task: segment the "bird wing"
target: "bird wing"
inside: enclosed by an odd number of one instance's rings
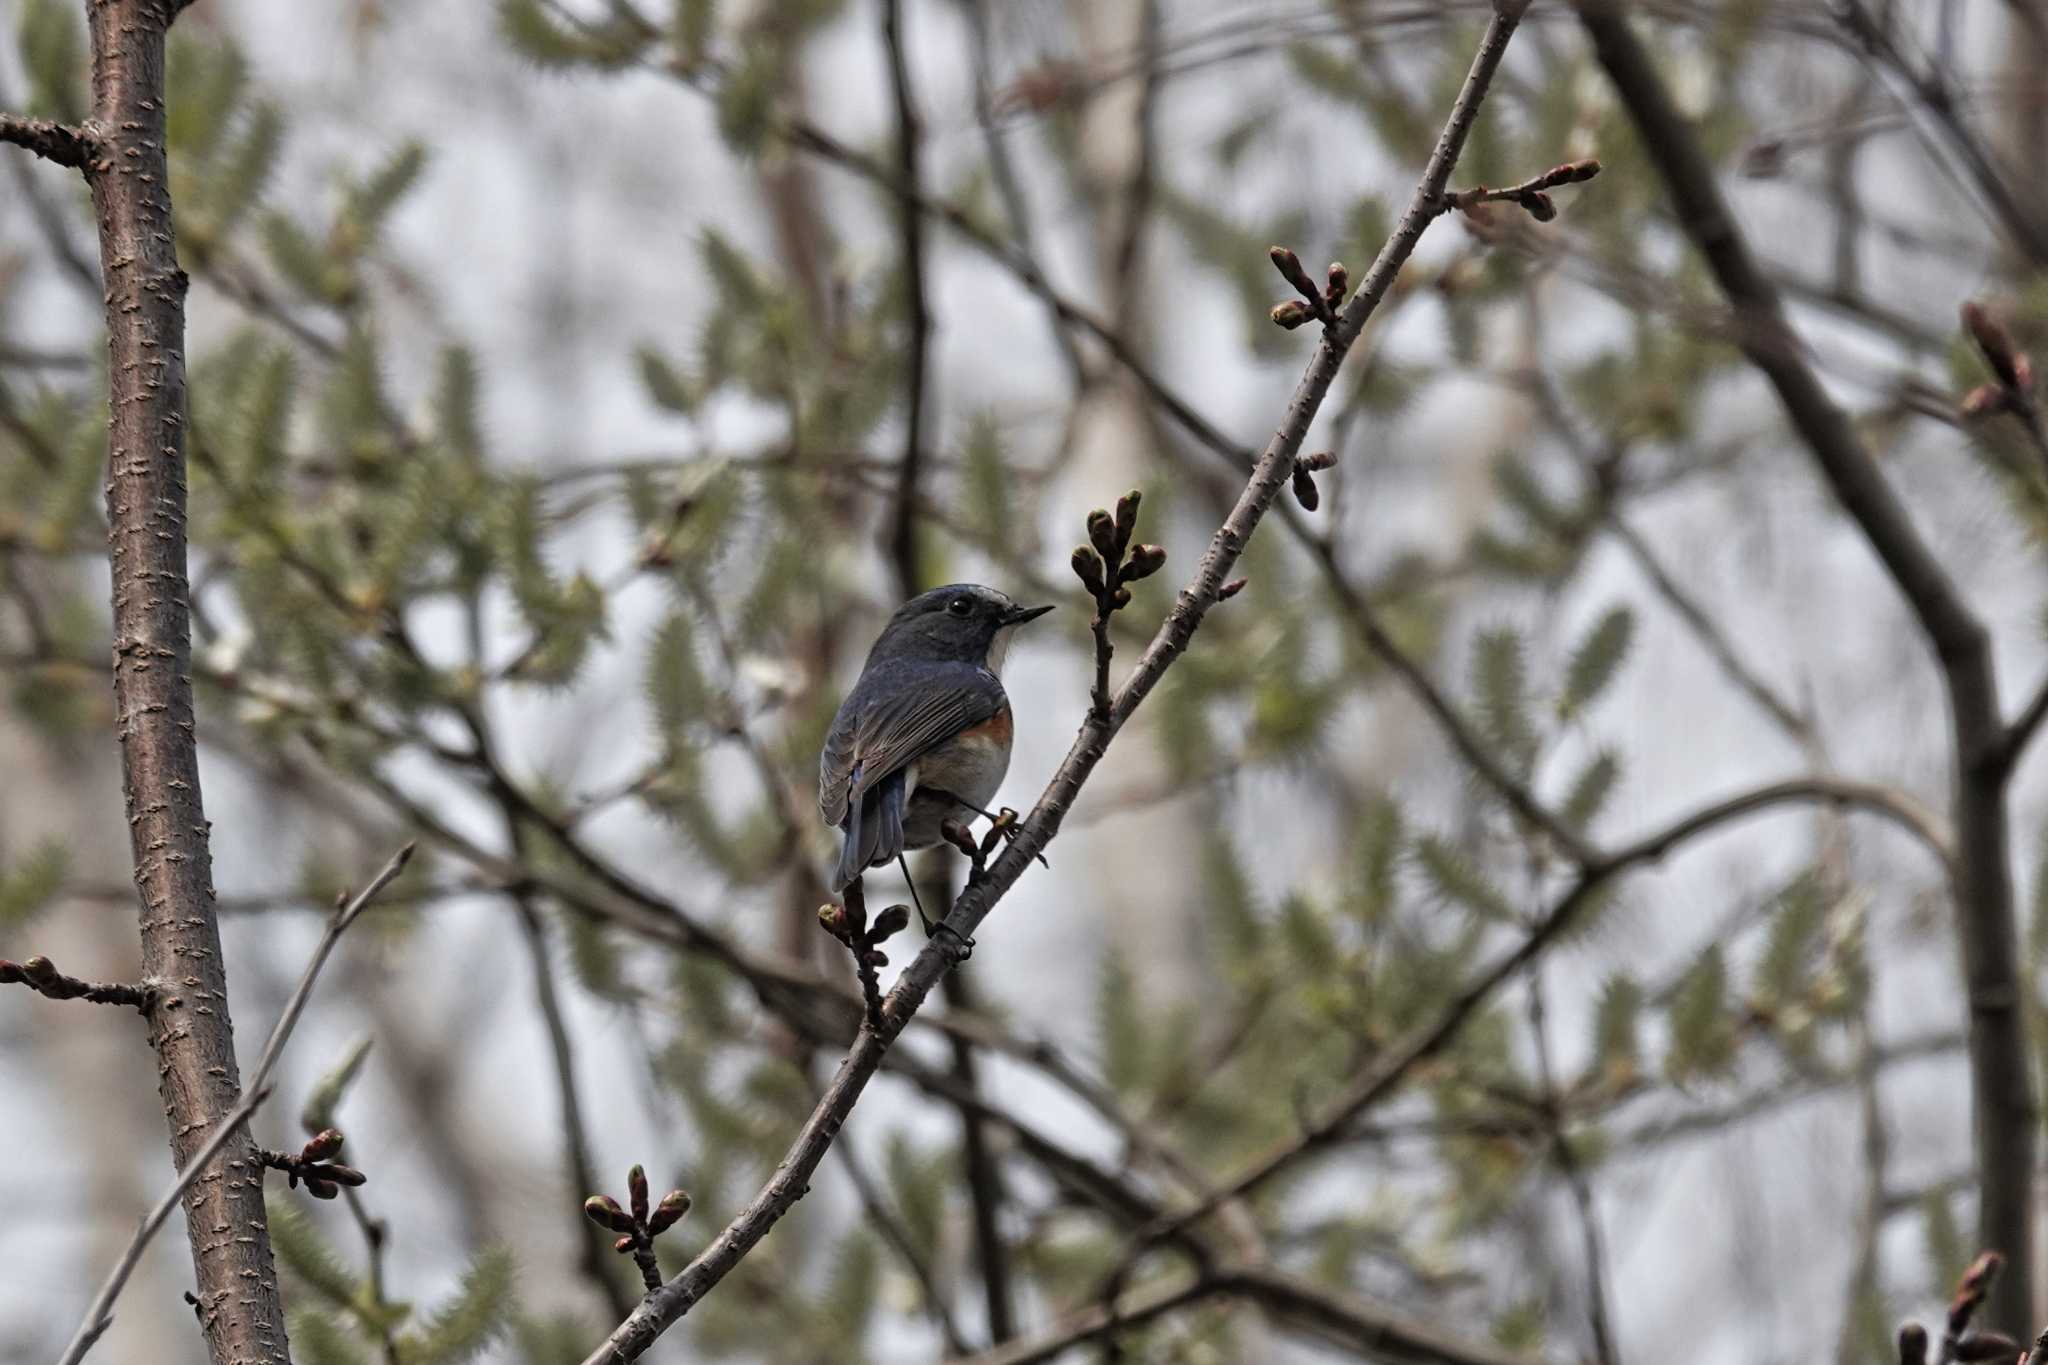
[[[991,718],[1006,702],[1000,682],[986,670],[972,665],[923,662],[912,667],[871,669],[841,706],[825,741],[820,764],[819,809],[827,824],[837,827],[845,821],[850,804],[892,773],[908,765],[933,746]]]

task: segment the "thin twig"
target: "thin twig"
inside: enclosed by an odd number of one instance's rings
[[[919,210],[921,132],[909,75],[901,0],[882,0],[882,33],[896,118],[896,178],[903,191],[897,206],[906,277],[908,345],[906,360],[905,436],[891,540],[893,558],[900,565],[914,570],[917,498],[925,421],[929,337],[932,324],[927,298],[924,217]],[[915,590],[915,584],[905,584],[906,596]]]
[[[1542,970],[1540,966],[1531,972],[1528,987],[1528,1013],[1537,1065],[1543,1113],[1549,1132],[1554,1160],[1570,1192],[1579,1225],[1587,1284],[1587,1317],[1600,1365],[1617,1365],[1618,1357],[1609,1312],[1605,1254],[1598,1213],[1589,1177],[1578,1159],[1561,1113],[1547,1027]]]
[[[269,1077],[311,995],[315,982],[338,940],[378,893],[402,872],[416,847],[410,842],[400,849],[358,894],[335,911],[267,1041],[250,1081],[247,1097],[224,1118],[143,1221],[100,1288],[57,1365],[77,1365],[113,1321],[113,1307],[148,1244],[194,1182],[198,1180],[231,1137],[244,1126],[270,1094]]]
[[[1139,1327],[1191,1304],[1217,1298],[1233,1298],[1256,1304],[1292,1329],[1355,1352],[1362,1348],[1373,1357],[1441,1365],[1532,1365],[1528,1358],[1485,1343],[1450,1338],[1440,1329],[1379,1308],[1269,1266],[1223,1264],[1179,1281],[1139,1287],[1107,1306],[1094,1304],[1038,1335],[949,1365],[1034,1365],[1055,1360],[1077,1346],[1104,1339],[1124,1329]]]

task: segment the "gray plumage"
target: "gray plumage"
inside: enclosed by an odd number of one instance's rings
[[[819,809],[824,821],[844,833],[834,888],[845,888],[866,868],[892,861],[903,851],[936,844],[946,819],[969,819],[992,799],[1007,768],[1011,736],[1008,700],[997,673],[1012,629],[1051,608],[1020,608],[1004,594],[981,585],[953,584],[922,594],[897,609],[871,649],[861,676],[837,712],[820,759]]]

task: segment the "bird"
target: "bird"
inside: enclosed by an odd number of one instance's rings
[[[943,823],[984,814],[1007,770],[1014,731],[1011,707],[999,674],[1016,629],[1054,609],[1050,606],[1022,607],[999,589],[958,582],[916,595],[896,609],[871,648],[861,674],[835,714],[821,753],[818,803],[823,822],[843,835],[831,889],[841,893],[869,868],[897,861],[909,878],[903,852],[937,844]],[[932,926],[918,905],[928,934]]]

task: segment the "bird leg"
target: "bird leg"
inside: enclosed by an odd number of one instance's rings
[[[934,925],[923,909],[915,880],[903,852],[899,850],[897,860],[905,878],[915,907],[927,938],[932,938],[935,933]],[[961,961],[965,961],[974,947],[974,940],[961,934],[942,919],[937,924],[936,929],[952,936],[959,944]]]

